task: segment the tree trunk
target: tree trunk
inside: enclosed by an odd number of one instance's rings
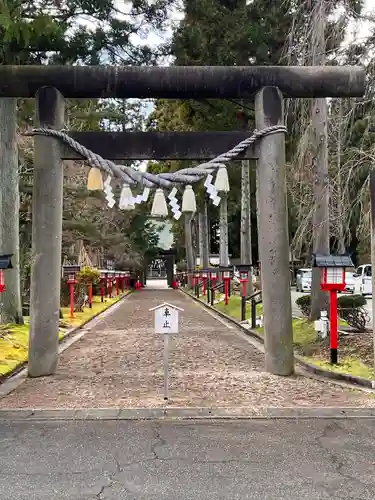
[[[220,266],[229,266],[228,238],[228,225],[227,202],[227,193],[221,192],[220,195],[221,199],[220,204]]]
[[[258,167],[257,165],[256,176],[256,207],[257,223],[258,245],[258,261],[259,281],[260,289],[263,289],[262,278],[262,271],[260,261],[260,257],[261,253],[260,248],[260,240],[259,236],[260,232],[260,212],[259,208],[260,204],[259,183],[259,178]]]
[[[13,269],[5,271],[5,280],[6,290],[1,296],[2,306],[0,310],[2,323],[23,323],[20,287],[19,248],[19,184],[18,161],[16,109],[17,103],[16,98],[0,98],[0,217],[0,254],[13,254],[12,259]]]
[[[198,223],[198,221],[195,212],[193,215],[192,213],[191,226],[192,238],[193,258],[193,265],[194,269],[196,268],[197,264],[197,249],[199,250],[198,244],[199,244]]]
[[[312,124],[313,134],[312,138],[313,150],[314,197],[313,232],[313,253],[317,253],[325,255],[329,255],[330,251],[329,232],[329,188],[328,157],[327,138],[328,134],[327,125],[327,102],[325,98],[313,99],[312,110]],[[313,56],[312,64],[317,65],[325,65],[325,50],[326,4],[325,0],[321,0],[317,6],[313,9],[313,37],[316,37],[312,44]],[[320,315],[320,310],[329,310],[329,295],[320,289],[320,272],[318,268],[313,268],[312,276],[311,299],[311,306],[310,321],[318,319]]]
[[[198,221],[197,219],[198,227],[198,243],[199,259],[199,263],[200,267],[204,267],[203,262],[203,255],[204,251],[203,247],[204,243],[204,238],[203,234],[204,228],[204,217],[203,208],[199,211],[198,216]]]
[[[344,219],[343,197],[342,188],[341,165],[342,130],[342,126],[343,114],[342,103],[341,99],[339,103],[338,118],[338,125],[337,148],[337,200],[336,205],[337,209],[338,239],[338,244],[337,246],[339,254],[345,254],[345,242]]]
[[[193,214],[189,213],[184,213],[184,228],[185,240],[186,256],[187,270],[190,271],[194,270],[195,267],[194,262],[193,241],[192,234],[192,227],[191,222]],[[191,288],[192,286],[192,281],[190,273],[188,281]]]
[[[199,218],[200,241],[200,248],[201,264],[204,269],[207,269],[209,266],[209,248],[208,225],[208,212],[207,203],[205,200],[202,210],[199,215],[200,219]]]
[[[240,234],[241,238],[240,245],[240,256],[241,264],[247,264],[252,265],[251,233],[251,215],[250,192],[250,165],[248,160],[242,160],[241,173],[241,215]],[[252,276],[252,270],[249,274],[249,278],[247,286],[247,295],[251,295],[253,291]]]

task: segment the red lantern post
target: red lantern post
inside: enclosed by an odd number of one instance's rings
[[[240,282],[242,286],[241,310],[241,321],[245,321],[246,319],[246,301],[247,289],[247,285],[249,278],[249,273],[251,269],[251,265],[242,264],[241,265],[237,265],[237,268],[239,272]]]
[[[109,298],[112,298],[113,282],[113,271],[107,271],[107,285]]]
[[[76,283],[76,275],[74,274],[70,274],[68,277],[67,284],[69,284],[70,300],[70,318],[73,319],[74,319],[74,286]]]
[[[101,301],[103,304],[104,300],[105,292],[106,272],[105,271],[101,271],[100,274],[100,281],[101,297]]]
[[[199,271],[195,271],[194,278],[195,276],[195,294],[198,299],[199,297],[199,283],[200,275]]]
[[[201,271],[201,278],[203,282],[203,295],[206,296],[207,290],[207,283],[208,275],[207,271]]]
[[[125,274],[125,286],[128,290],[130,287],[130,280],[129,271],[126,271]]]
[[[314,267],[320,268],[321,274],[321,289],[330,292],[330,352],[331,364],[337,364],[338,360],[338,330],[337,293],[344,291],[346,287],[345,276],[347,267],[353,267],[353,264],[349,256],[336,256],[332,255],[328,256],[318,255],[314,255]]]
[[[119,296],[119,286],[120,274],[117,272],[115,276],[115,280],[116,292],[116,296]]]
[[[4,272],[1,268],[0,271],[0,293],[4,292],[5,290],[5,283]]]
[[[191,276],[191,282],[193,290],[195,290],[196,283],[195,280],[196,279],[195,276],[195,272],[193,271],[190,272]]]
[[[0,255],[0,293],[6,291],[5,282],[5,275],[4,270],[11,269],[13,268],[11,260],[12,255],[14,254],[8,254],[4,255]]]
[[[93,298],[93,285],[91,280],[88,285],[89,304],[89,308],[92,308]]]
[[[226,305],[228,305],[229,301],[229,292],[230,282],[232,278],[233,274],[233,269],[230,265],[229,267],[223,267],[220,269],[222,272],[222,278],[224,282],[225,306]]]
[[[215,294],[216,281],[218,280],[218,271],[216,270],[210,270],[211,289],[211,306],[214,306]]]

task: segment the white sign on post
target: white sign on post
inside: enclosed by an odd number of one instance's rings
[[[149,310],[154,312],[154,323],[155,333],[163,334],[164,342],[164,400],[168,400],[168,380],[169,348],[169,335],[179,333],[179,312],[184,310],[168,303],[164,303],[160,305],[150,309]]]

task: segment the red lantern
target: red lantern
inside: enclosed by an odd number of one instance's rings
[[[212,282],[212,287],[215,288],[215,285],[218,278],[218,272],[215,270],[211,270],[210,273],[210,278]]]
[[[321,289],[327,291],[335,291],[337,292],[344,291],[346,286],[345,278],[346,274],[344,267],[322,267],[321,270]]]
[[[240,271],[240,282],[242,285],[242,295],[246,297],[246,286],[248,282],[248,271]]]
[[[0,293],[6,291],[4,270],[11,269],[13,268],[11,260],[11,258],[13,254],[7,254],[3,255],[0,255]]]
[[[229,292],[230,282],[233,276],[233,269],[230,265],[229,267],[224,267],[220,269],[222,273],[222,278],[224,282],[225,306],[226,305],[228,305],[229,301]]]
[[[345,272],[347,267],[353,267],[353,263],[349,256],[339,256],[331,255],[327,256],[323,255],[314,255],[314,267],[318,267],[320,269],[321,277],[321,289],[330,292],[330,345],[331,363],[336,365],[338,358],[338,323],[337,300],[337,292],[344,291],[346,287],[345,278]]]

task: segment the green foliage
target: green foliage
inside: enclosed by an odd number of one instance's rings
[[[223,65],[280,64],[282,52],[285,44],[285,36],[292,23],[294,2],[288,1],[255,0],[247,4],[242,0],[184,0],[185,17],[174,32],[171,47],[175,65]],[[237,130],[254,127],[254,114],[252,100],[237,102],[230,100],[198,99],[177,101],[161,99],[156,101],[155,108],[148,120],[147,126],[149,130],[170,131],[198,131],[207,130],[216,131]],[[240,248],[239,216],[240,212],[240,182],[239,167],[232,165],[229,169],[231,189],[228,202],[229,238],[230,246],[229,251],[233,257],[239,256]],[[218,209],[210,204],[210,224],[212,251],[217,252],[218,246],[216,229],[218,224]],[[175,161],[149,165],[150,171],[174,171],[189,166],[188,162]],[[201,183],[195,187],[198,207],[203,205],[204,191]],[[173,225],[177,242],[180,238],[183,220]],[[255,202],[252,208],[252,227],[256,227]],[[257,256],[256,231],[253,236],[254,248],[254,255]],[[252,173],[252,195],[255,190],[255,177]]]
[[[353,328],[359,331],[364,331],[366,328],[366,324],[368,320],[368,313],[363,307],[366,303],[366,299],[361,295],[343,295],[338,298],[338,316]],[[311,305],[311,295],[302,295],[296,301],[296,303],[305,317],[309,317]]]
[[[356,330],[362,332],[366,330],[366,326],[369,320],[369,315],[367,311],[363,306],[366,305],[366,299],[361,295],[354,295],[350,296],[343,296],[338,298],[338,314],[341,319],[345,320],[347,324]]]
[[[10,0],[0,0],[0,64],[56,64],[69,65],[120,64],[124,65],[155,64],[160,52],[147,46],[146,42],[139,45],[134,41],[141,30],[162,32],[166,26],[167,12],[175,0],[135,0],[119,4],[116,0],[45,0],[41,2]],[[157,244],[157,235],[144,216],[144,208],[140,207],[131,213],[107,208],[102,193],[88,194],[86,188],[86,171],[71,162],[64,169],[63,255],[70,255],[71,246],[80,239],[89,248],[107,256],[127,267],[141,266],[144,252]],[[104,100],[84,100],[72,99],[67,102],[66,126],[70,131],[105,130],[142,130],[144,106],[141,102],[128,101],[120,99]],[[28,139],[20,144],[20,174],[22,182],[21,197],[20,227],[22,246],[26,254],[31,245],[31,222],[30,209],[32,201],[33,155],[32,141]],[[19,124],[21,129],[33,127],[34,100],[19,100]],[[118,185],[113,188],[117,198],[122,186]]]
[[[77,281],[81,284],[86,285],[90,284],[90,283],[94,285],[100,282],[100,271],[94,268],[88,267],[89,266],[84,266],[77,275]]]
[[[309,317],[310,313],[311,301],[311,295],[301,295],[303,296],[298,297],[296,301],[297,306],[299,307],[301,311],[304,316]]]
[[[173,0],[158,0],[154,2],[138,0],[129,3],[131,8],[122,13],[115,0],[44,0],[43,2],[10,0],[0,0],[0,63],[5,64],[25,64],[30,63],[43,64],[47,59],[56,64],[72,64],[78,61],[82,64],[98,64],[108,58],[112,63],[133,64],[141,64],[154,63],[158,54],[146,45],[140,47],[133,44],[131,40],[141,26],[160,30],[164,28],[168,8],[173,4]],[[86,22],[82,23],[83,18]]]
[[[364,306],[367,303],[365,298],[361,295],[356,295],[352,294],[354,295],[345,295],[338,297],[338,308],[346,309],[347,308],[356,308]]]

